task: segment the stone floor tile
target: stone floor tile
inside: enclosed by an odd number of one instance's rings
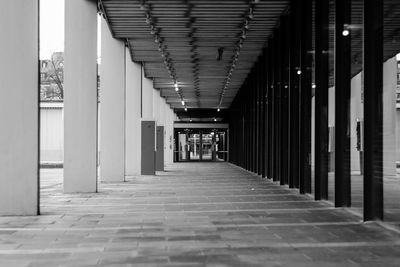
[[[85,194],[62,194],[62,170],[42,171],[41,217],[0,217],[0,266],[196,266],[364,266],[400,266],[400,235],[375,223],[363,224],[357,216],[344,209],[335,209],[330,202],[316,202],[306,195],[299,195],[297,191],[260,177],[228,163],[182,163],[172,165],[155,176],[128,176],[126,183],[99,183],[99,193]]]

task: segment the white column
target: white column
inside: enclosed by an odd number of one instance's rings
[[[64,81],[65,94],[64,99],[64,123],[65,127],[64,144],[64,192],[97,192],[97,186],[97,80],[97,6],[96,1],[82,0],[69,0],[65,2],[65,58]]]
[[[143,70],[142,85],[142,118],[146,120],[152,120],[154,119],[153,108],[153,81],[150,79],[144,77],[144,72]]]
[[[165,121],[166,143],[165,142],[166,147],[165,152],[165,162],[167,165],[172,163],[173,155],[173,133],[172,116],[172,111],[167,103],[165,105],[165,112],[166,116]]]
[[[2,36],[0,46],[0,123],[1,127],[0,134],[0,215],[38,215],[38,152],[39,148],[38,115],[39,102],[38,69],[38,0],[6,0],[1,2],[0,15],[0,32]]]
[[[152,90],[153,96],[153,116],[156,121],[157,121],[157,125],[160,125],[160,98],[159,91],[155,89]]]
[[[136,175],[140,175],[141,171],[141,150],[140,152],[141,144],[141,65],[133,62],[131,60],[130,54],[127,47],[126,56],[126,114],[125,131],[126,135],[125,140],[126,140],[125,155],[125,174],[129,176]]]
[[[100,92],[100,115],[100,173],[101,181],[125,181],[125,44],[121,41],[113,38],[105,20],[101,18],[101,45]]]

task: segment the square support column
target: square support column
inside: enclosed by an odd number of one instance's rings
[[[300,110],[300,92],[298,71],[300,67],[300,38],[301,14],[300,10],[301,0],[292,0],[291,3],[290,26],[291,37],[292,37],[290,44],[290,63],[289,71],[290,69],[289,77],[290,81],[289,88],[289,163],[289,188],[298,188],[299,184],[300,162],[299,158],[300,152],[299,136],[300,128],[299,130]]]
[[[267,59],[268,48],[264,48],[263,52],[261,68],[260,73],[261,71],[261,86],[262,88],[260,101],[262,106],[262,113],[261,117],[262,121],[262,132],[261,134],[262,140],[261,144],[263,148],[262,151],[262,174],[261,172],[262,178],[267,177],[268,161],[268,138],[269,140],[268,133],[268,107],[267,103],[268,93],[268,79],[267,70],[268,66],[267,63],[268,57]]]
[[[274,119],[275,121],[274,114],[274,88],[273,84],[274,78],[274,69],[273,65],[274,59],[274,47],[273,40],[271,37],[268,41],[268,54],[267,58],[268,62],[268,67],[267,71],[268,81],[267,85],[268,87],[268,137],[268,147],[269,145],[268,154],[268,166],[267,175],[269,179],[273,179],[274,169],[274,151],[275,147],[274,142]]]
[[[300,59],[300,69],[301,73],[300,78],[300,180],[299,189],[300,193],[311,193],[311,108],[311,100],[312,96],[311,92],[312,74],[312,53],[311,55],[312,47],[312,0],[301,0],[301,16]]]
[[[383,69],[382,65],[383,61],[383,0],[364,0],[364,67],[364,132],[364,214],[364,220],[383,220],[383,102],[382,98],[383,90]]]
[[[64,123],[65,131],[64,138],[65,142],[64,157],[64,192],[70,193],[79,192],[97,192],[97,113],[98,107],[97,84],[97,1],[85,0],[69,0],[65,2],[65,51],[64,86],[65,90],[64,99]]]
[[[125,174],[130,176],[135,175],[140,175],[141,171],[141,152],[139,148],[141,147],[141,75],[141,65],[132,61],[130,55],[129,49],[126,47],[126,73],[125,75],[126,79],[125,116]]]
[[[274,45],[274,59],[273,84],[274,88],[273,90],[274,94],[273,98],[274,104],[273,103],[274,115],[274,162],[273,181],[280,181],[281,167],[281,160],[280,156],[282,151],[281,150],[281,107],[281,79],[281,55],[280,36],[281,34],[278,28],[276,28],[273,35]]]
[[[329,2],[325,0],[317,0],[315,4],[315,83],[316,87],[315,92],[315,200],[328,199],[328,142],[328,101],[329,79],[329,6]]]
[[[113,38],[109,28],[105,19],[101,19],[101,58],[100,79],[101,83],[100,90],[100,176],[101,181],[108,181],[123,182],[125,179],[125,46],[124,42]]]
[[[288,184],[288,168],[289,170],[288,161],[288,121],[289,117],[288,112],[288,102],[289,74],[288,70],[289,64],[289,41],[290,37],[289,30],[289,19],[287,15],[284,15],[281,19],[280,33],[281,31],[280,40],[282,49],[281,54],[281,71],[280,76],[281,84],[280,88],[281,92],[281,105],[280,109],[281,117],[281,139],[280,143],[281,145],[281,149],[280,180],[280,185]]]
[[[346,36],[342,35],[345,25],[350,25],[351,19],[351,0],[336,0],[335,39],[335,207],[348,207],[351,205],[350,174],[350,106],[351,80],[351,39],[350,35]]]
[[[0,123],[1,127],[0,134],[0,215],[39,215],[39,209],[39,78],[39,34],[39,13],[38,0],[6,0],[1,2],[0,15],[0,30],[2,37],[0,44]]]

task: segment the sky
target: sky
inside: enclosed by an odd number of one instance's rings
[[[64,51],[64,0],[40,0],[40,59],[50,59],[52,52],[60,52]],[[101,38],[100,23],[98,20],[98,55],[100,55],[101,46],[100,42]]]
[[[41,0],[40,3],[40,59],[49,59],[52,52],[57,52],[64,51],[64,0]]]

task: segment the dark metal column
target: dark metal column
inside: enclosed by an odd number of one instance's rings
[[[302,0],[301,10],[302,14],[301,21],[301,44],[300,59],[301,69],[300,81],[301,85],[300,90],[300,98],[301,102],[300,107],[300,164],[300,193],[311,193],[311,101],[312,59],[312,0]]]
[[[280,180],[280,185],[288,184],[288,123],[288,98],[289,76],[288,68],[289,66],[289,40],[290,36],[289,29],[289,19],[288,15],[284,15],[281,19],[281,25],[280,29],[281,33],[281,71],[280,76],[281,84],[280,88],[281,92],[281,106],[280,110],[281,118],[281,143],[280,141],[281,146],[280,151],[281,149]]]
[[[350,120],[350,107],[351,73],[351,40],[350,35],[346,36],[342,34],[346,27],[346,25],[350,25],[351,15],[351,0],[336,0],[335,41],[335,207],[346,207],[351,205],[350,178],[350,128],[349,124]]]
[[[290,151],[289,155],[290,159],[289,172],[289,188],[299,188],[299,176],[300,172],[299,163],[299,95],[299,76],[297,72],[300,67],[300,58],[299,54],[300,46],[300,37],[301,15],[299,8],[301,4],[300,0],[291,0],[290,30],[292,38],[290,44],[290,69],[289,77],[290,81],[289,88],[289,145]]]
[[[328,199],[328,130],[328,107],[329,85],[329,56],[328,52],[329,48],[329,1],[325,0],[316,0],[315,3],[315,86],[316,84],[315,93],[315,200]]]
[[[275,53],[273,39],[270,39],[268,43],[269,43],[269,50],[268,77],[269,91],[268,95],[269,123],[268,121],[269,129],[269,174],[268,178],[272,179],[274,175],[275,171],[275,145],[276,147],[275,138],[275,133],[274,128],[275,122],[274,101],[275,97],[274,86],[274,56],[275,58],[274,51]]]
[[[251,79],[251,83],[253,94],[253,99],[252,103],[253,107],[253,172],[257,174],[258,166],[258,124],[257,103],[257,86],[256,82],[257,76],[257,64],[255,64],[255,66],[252,70],[253,73]]]
[[[364,98],[364,179],[364,220],[383,220],[383,106],[382,95],[383,81],[383,0],[364,0]]]
[[[274,83],[274,90],[273,88],[274,94],[274,166],[273,181],[280,181],[280,158],[281,148],[280,143],[281,137],[280,133],[281,117],[280,111],[281,101],[281,85],[280,80],[281,64],[281,60],[280,53],[281,55],[280,39],[280,34],[279,29],[275,29],[274,32],[274,80],[273,85]]]
[[[262,111],[263,107],[262,102],[262,82],[261,84],[262,76],[262,72],[261,74],[262,67],[263,61],[262,63],[263,55],[262,55],[258,57],[257,70],[257,78],[256,82],[257,86],[257,92],[258,122],[257,120],[258,128],[258,146],[257,144],[258,150],[258,175],[262,175],[262,156],[264,148],[263,143],[263,134],[262,130],[263,126],[262,115]]]
[[[267,164],[268,141],[267,120],[268,120],[267,113],[267,68],[266,70],[267,64],[267,49],[266,47],[263,51],[262,61],[260,73],[261,77],[260,84],[261,82],[261,94],[260,99],[262,107],[262,115],[261,113],[262,126],[261,135],[262,139],[261,144],[263,149],[262,150],[261,161],[262,167],[261,174],[263,178],[266,177],[267,169]]]

